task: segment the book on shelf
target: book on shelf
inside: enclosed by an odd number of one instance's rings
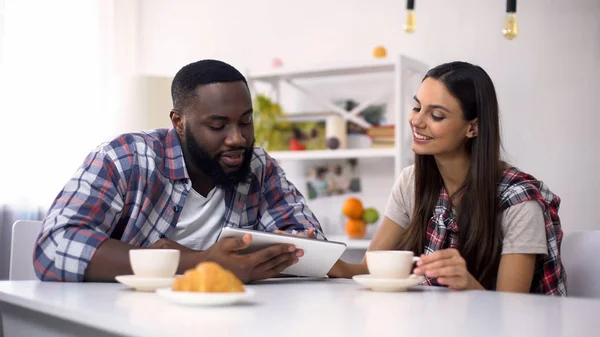
[[[372,144],[371,147],[374,148],[393,148],[395,144],[395,130],[394,125],[384,125],[380,126],[376,126],[368,129],[367,134],[371,139]]]
[[[372,148],[394,148],[395,144],[394,142],[372,142],[371,147]]]
[[[395,129],[394,125],[389,124],[387,125],[375,126],[370,128],[366,131],[367,135],[373,138],[382,137],[389,137],[394,138],[395,133]]]

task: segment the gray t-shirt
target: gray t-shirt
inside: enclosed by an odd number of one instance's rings
[[[544,217],[541,206],[534,200],[529,200],[510,207],[498,215],[500,217],[501,229],[503,239],[502,254],[547,254],[547,248]],[[404,228],[409,224],[414,208],[414,166],[412,165],[403,170],[399,178],[394,185],[385,211],[385,216]]]

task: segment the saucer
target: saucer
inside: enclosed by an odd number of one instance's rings
[[[246,301],[254,296],[254,291],[250,289],[246,288],[244,292],[217,293],[201,292],[194,292],[174,291],[170,288],[162,288],[156,290],[157,295],[166,299],[167,301],[178,304],[194,306],[216,306],[233,304]]]
[[[363,275],[357,275],[353,277],[356,282],[373,290],[374,291],[380,291],[393,292],[406,291],[409,287],[417,285],[425,281],[425,277],[412,274],[407,278],[402,279],[384,278],[377,278],[372,275],[368,274]]]
[[[121,275],[114,277],[117,281],[138,291],[150,292],[154,291],[159,288],[170,287],[175,279],[174,277],[163,278],[149,277],[142,277],[134,275]]]

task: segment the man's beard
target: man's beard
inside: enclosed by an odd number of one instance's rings
[[[215,157],[211,157],[194,138],[191,133],[188,126],[185,132],[186,144],[186,148],[192,162],[204,173],[211,178],[214,185],[225,188],[233,187],[239,183],[247,180],[250,176],[250,166],[253,154],[254,144],[254,139],[251,146],[247,148],[243,147],[234,148],[230,149],[231,151],[244,150],[244,157],[242,165],[235,171],[227,173],[220,164],[219,160],[223,152],[216,153]]]

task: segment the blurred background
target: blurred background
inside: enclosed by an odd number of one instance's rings
[[[562,199],[560,214],[565,232],[599,229],[597,193],[600,189],[600,155],[598,99],[600,89],[600,0],[531,0],[518,2],[519,35],[511,40],[504,37],[506,0],[431,0],[415,2],[416,30],[408,34],[403,27],[408,13],[405,0],[307,0],[303,1],[239,0],[0,0],[0,280],[7,277],[10,228],[16,219],[40,219],[66,181],[70,178],[90,150],[124,132],[170,126],[170,80],[184,64],[213,57],[230,63],[246,74],[271,73],[362,65],[393,64],[402,56],[431,67],[447,61],[462,60],[483,66],[495,83],[501,110],[502,133],[506,160],[547,183]],[[351,194],[382,213],[399,168],[411,163],[405,144],[395,144],[404,157],[364,155],[353,174],[361,189],[308,201],[325,228],[332,235],[343,233],[342,203]],[[303,81],[301,85],[343,107],[349,100],[362,103],[380,94],[384,97],[375,101],[386,108],[381,124],[396,123],[397,114],[398,67],[390,72],[349,78],[330,75]],[[331,107],[310,99],[285,82],[275,97],[286,114],[330,113]],[[314,165],[330,165],[332,158],[322,158],[322,162],[281,155],[288,178],[308,197],[308,181]],[[252,93],[274,97],[267,85],[257,83]],[[412,97],[420,76],[403,88]],[[376,58],[373,50],[383,46],[387,55]],[[376,231],[377,222],[367,230],[366,240]],[[333,165],[346,163],[347,158],[334,158]]]

